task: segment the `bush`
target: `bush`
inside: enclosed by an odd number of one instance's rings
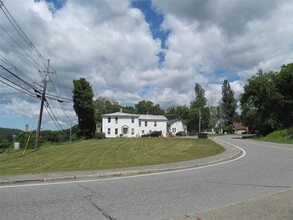
[[[293,139],[293,126],[291,129],[290,127],[287,131],[287,138],[289,139]]]
[[[96,139],[104,139],[106,137],[104,132],[97,132],[96,135]]]
[[[223,132],[225,133],[226,132],[228,134],[233,134],[234,132],[233,125],[227,125],[223,127]]]

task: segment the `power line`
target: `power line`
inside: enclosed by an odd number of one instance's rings
[[[43,67],[33,59],[31,55],[25,51],[21,45],[16,41],[2,25],[0,25],[1,28],[10,38],[21,50],[23,52],[20,52],[16,46],[15,46],[0,32],[1,37],[7,42],[9,46],[13,48],[16,52],[18,54],[19,54],[22,60],[31,65],[37,69],[42,69]],[[28,59],[29,57],[31,60],[31,61]]]
[[[0,55],[0,60],[2,64],[0,62],[0,69],[4,70],[0,74],[0,82],[24,94],[32,97],[41,99],[41,106],[39,115],[39,119],[37,131],[39,137],[44,103],[46,103],[45,107],[50,117],[58,129],[63,127],[59,122],[58,117],[63,119],[58,107],[55,111],[48,102],[48,99],[55,100],[61,108],[64,112],[64,115],[68,118],[65,111],[61,107],[65,107],[61,103],[71,103],[73,102],[72,98],[63,97],[61,87],[69,88],[59,83],[58,75],[54,74],[57,79],[57,83],[49,81],[49,67],[56,72],[54,68],[50,66],[49,59],[47,61],[25,33],[1,0],[0,1],[0,8],[13,28],[20,37],[21,43],[12,35],[7,30],[4,26],[0,25],[0,36],[9,48],[10,47],[21,60],[30,68],[36,69],[39,74],[43,69],[46,74],[46,77],[44,81],[44,85],[42,85],[35,79],[28,74],[27,71],[22,71],[5,58]],[[25,49],[26,48],[25,43],[30,47],[29,51]],[[37,148],[39,144],[37,136],[36,145]],[[29,53],[30,50],[33,54]]]
[[[15,20],[2,1],[0,1],[0,7],[3,12],[11,24],[20,36],[35,52],[42,61],[44,65],[44,67],[46,66],[45,63],[46,59],[43,56],[37,49],[27,36],[19,25]]]

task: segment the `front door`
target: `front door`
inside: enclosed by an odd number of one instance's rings
[[[123,136],[126,136],[128,133],[128,127],[123,127],[122,130]]]

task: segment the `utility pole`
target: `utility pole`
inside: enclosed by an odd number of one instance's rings
[[[70,124],[70,143],[72,140],[72,124]]]
[[[41,103],[39,115],[38,121],[38,125],[37,128],[36,133],[35,148],[38,148],[40,144],[39,145],[40,133],[42,119],[43,109],[45,99],[47,84],[50,79],[50,75],[49,69],[50,63],[50,59],[48,59],[47,62],[47,67],[45,73],[46,71],[46,77],[44,81],[44,86],[41,99]]]
[[[199,106],[199,134],[201,131],[201,108]]]

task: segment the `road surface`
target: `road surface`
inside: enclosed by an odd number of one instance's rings
[[[219,137],[217,142],[223,144],[220,140],[236,145],[245,150],[245,156],[235,161],[199,169],[193,169],[157,174],[123,177],[66,183],[58,183],[12,186],[0,186],[0,219],[123,219],[127,220],[148,219],[171,219],[176,216],[187,216],[191,213],[202,212],[261,197],[292,188],[293,184],[293,145],[267,143],[241,139],[229,136]]]

